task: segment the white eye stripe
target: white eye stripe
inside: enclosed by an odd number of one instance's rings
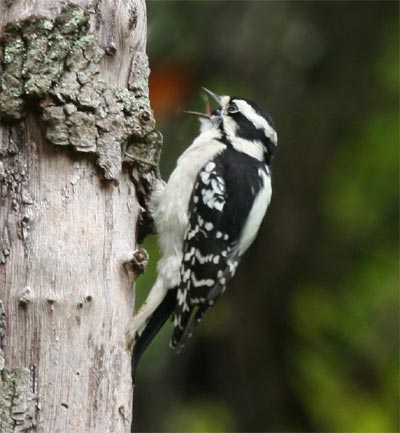
[[[263,144],[259,141],[254,141],[239,137],[237,134],[237,128],[238,126],[234,119],[226,115],[224,122],[224,128],[227,136],[232,145],[236,150],[247,154],[261,161],[264,157],[264,149]]]
[[[267,137],[277,146],[277,136],[276,132],[272,126],[268,122],[265,118],[258,114],[252,106],[243,100],[234,100],[240,111],[256,128],[264,130]]]

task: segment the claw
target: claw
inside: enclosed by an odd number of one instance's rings
[[[147,266],[149,258],[149,256],[146,250],[141,248],[135,251],[134,252],[132,258],[129,262],[137,276],[143,274]]]

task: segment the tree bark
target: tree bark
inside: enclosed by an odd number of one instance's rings
[[[81,0],[71,3],[53,0],[11,1],[1,0],[0,6],[1,63],[0,120],[0,432],[81,432],[130,432],[132,393],[129,353],[125,350],[124,329],[134,309],[133,274],[126,264],[132,257],[136,243],[138,219],[146,220],[142,212],[143,201],[150,187],[159,144],[148,99],[148,66],[145,52],[146,34],[146,13],[144,0]]]

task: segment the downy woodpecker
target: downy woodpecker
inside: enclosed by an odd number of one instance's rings
[[[166,184],[160,183],[152,197],[152,212],[162,255],[158,263],[158,276],[146,300],[128,325],[126,333],[127,343],[133,351],[132,366],[134,375],[140,357],[153,338],[169,317],[173,315],[174,324],[171,347],[179,350],[190,336],[206,311],[213,306],[225,290],[227,284],[234,275],[242,256],[255,239],[271,198],[271,163],[277,143],[277,135],[271,116],[254,102],[238,97],[220,96],[204,88],[217,102],[219,107],[208,114],[189,112],[198,116],[201,124],[200,133],[179,158],[175,169]]]

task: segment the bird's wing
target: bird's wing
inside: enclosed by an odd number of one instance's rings
[[[233,276],[239,260],[239,256],[235,247],[235,242],[239,237],[239,233],[234,233],[235,226],[240,228],[240,224],[228,224],[226,213],[231,194],[228,190],[225,178],[225,168],[218,159],[208,163],[200,170],[189,205],[189,226],[184,238],[183,257],[181,268],[181,282],[177,292],[177,304],[174,317],[174,329],[171,343],[172,347],[182,346],[202,317],[205,311],[213,305],[223,292],[228,282]],[[195,309],[194,316],[189,326],[189,321]]]

